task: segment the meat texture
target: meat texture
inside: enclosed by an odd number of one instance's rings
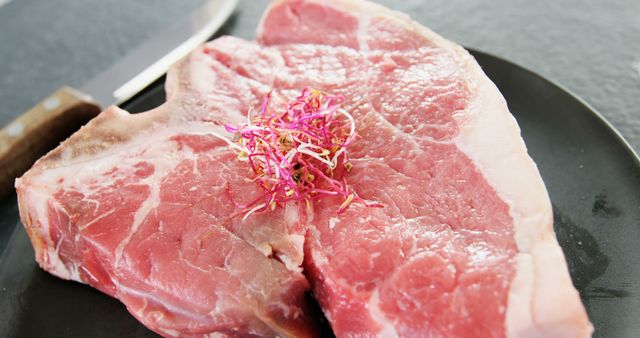
[[[360,139],[352,151],[354,168],[350,179],[356,191],[364,198],[384,203],[385,209],[352,208],[341,218],[331,214],[336,201],[323,201],[307,232],[306,263],[315,292],[338,337],[368,335],[416,337],[587,337],[593,331],[567,270],[564,258],[553,231],[551,205],[536,166],[527,154],[517,126],[500,94],[468,52],[398,13],[367,2],[340,0],[328,4],[322,1],[280,1],[273,3],[260,24],[258,41],[281,51],[289,68],[299,68],[312,85],[339,91],[351,99],[351,110],[358,122]]]
[[[42,267],[59,277],[87,283],[121,300],[140,321],[163,336],[316,336],[316,318],[303,299],[311,286],[337,337],[590,337],[592,328],[569,275],[564,258],[553,231],[550,203],[536,166],[527,154],[517,125],[500,94],[468,52],[403,15],[362,0],[286,0],[272,2],[258,29],[257,43],[226,36],[207,43],[171,69],[166,84],[168,100],[162,107],[134,116],[112,106],[40,161],[17,182],[21,216]],[[292,204],[243,219],[233,200],[246,204],[261,194],[256,184],[248,181],[249,171],[223,139],[233,137],[221,126],[237,122],[270,91],[291,99],[307,86],[346,97],[343,107],[356,119],[358,137],[349,150],[353,166],[348,178],[353,189],[364,199],[381,202],[383,209],[354,204],[338,216],[339,199],[326,198],[315,203],[311,215]]]
[[[247,167],[236,160],[237,154],[218,136],[225,131],[222,124],[240,119],[247,106],[268,91],[267,86],[240,82],[236,74],[216,62],[208,53],[209,47],[204,46],[171,70],[167,80],[168,101],[157,109],[133,116],[116,107],[109,108],[53,151],[40,160],[17,183],[21,217],[34,246],[38,263],[46,270],[59,277],[86,283],[122,301],[130,312],[144,324],[164,336],[199,337],[219,335],[233,337],[316,337],[315,318],[306,306],[305,297],[309,284],[302,273],[304,230],[296,213],[283,209],[255,215],[242,223],[242,213],[233,202],[246,204],[262,193],[255,184],[246,180]],[[198,81],[216,83],[219,88],[208,92],[199,92]],[[209,68],[212,74],[198,72],[198,68]]]

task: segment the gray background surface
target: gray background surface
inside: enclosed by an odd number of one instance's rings
[[[520,0],[380,0],[384,5],[408,13],[416,20],[448,38],[466,46],[494,54],[522,65],[558,83],[578,95],[600,112],[625,136],[637,151],[640,146],[640,1]],[[0,8],[0,124],[5,124],[61,85],[79,86],[113,63],[122,55],[179,16],[198,6],[203,0],[132,0],[11,0]],[[227,33],[250,39],[254,37],[254,30],[267,0],[241,0],[236,17]]]

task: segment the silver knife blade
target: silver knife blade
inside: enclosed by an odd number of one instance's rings
[[[237,5],[238,0],[209,0],[185,18],[167,29],[159,33],[126,55],[113,65],[80,88],[82,92],[89,95],[104,108],[111,105],[122,103],[129,99],[167,72],[168,68],[174,63],[186,55],[198,46],[206,41],[220,28],[232,13]]]

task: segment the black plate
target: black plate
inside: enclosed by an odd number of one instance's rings
[[[557,237],[565,253],[574,283],[579,290],[590,317],[595,326],[597,337],[637,337],[640,332],[640,225],[640,161],[625,141],[604,119],[586,104],[558,86],[531,72],[511,63],[481,52],[472,52],[485,71],[501,90],[519,123],[530,153],[538,165],[553,202]],[[149,337],[156,336],[135,320],[119,302],[86,286],[57,279],[39,269],[33,259],[33,252],[19,221],[14,197],[0,204],[1,226],[15,228],[6,250],[0,258],[0,337]],[[165,100],[160,81],[124,106],[131,111],[141,111],[156,105]]]

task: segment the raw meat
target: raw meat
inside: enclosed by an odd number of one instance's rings
[[[193,89],[192,77],[197,75],[190,67],[206,63],[206,46],[170,71],[167,82],[168,102],[155,110],[133,116],[116,107],[109,108],[40,161],[17,182],[21,217],[35,249],[37,262],[46,270],[59,277],[86,283],[122,301],[130,312],[148,327],[164,336],[201,337],[216,334],[233,337],[311,337],[316,335],[315,318],[309,311],[304,297],[310,286],[301,271],[305,231],[295,214],[281,208],[271,213],[258,214],[244,222],[228,195],[232,193],[238,203],[246,203],[262,192],[254,184],[245,180],[246,165],[236,160],[237,154],[215,135],[225,132],[220,123],[240,118],[242,100],[253,98],[249,88],[236,88],[221,98],[209,97]],[[218,79],[222,86],[222,77],[231,72],[221,70]],[[227,79],[234,82],[235,74]]]
[[[315,336],[316,318],[303,299],[310,285],[338,337],[589,337],[592,330],[553,233],[550,203],[536,167],[527,154],[517,126],[499,92],[467,52],[402,15],[368,2],[354,0],[274,1],[260,24],[257,43],[226,36],[208,43],[172,68],[167,79],[168,103],[147,113],[132,115],[112,106],[39,162],[17,182],[21,216],[36,251],[36,259],[43,268],[60,277],[87,283],[121,300],[140,321],[163,336]],[[219,136],[231,137],[221,125],[237,122],[271,90],[293,99],[306,85],[347,97],[344,106],[356,119],[359,137],[350,150],[354,166],[348,179],[360,196],[384,204],[384,208],[367,208],[354,204],[344,214],[336,215],[339,199],[325,199],[313,205],[313,215],[302,214],[295,204],[251,216],[245,222],[230,198],[246,203],[261,193],[254,183],[245,181],[249,171]]]
[[[340,218],[332,214],[336,201],[323,201],[310,225],[305,246],[305,265],[315,292],[337,336],[366,336],[373,333],[384,337],[587,337],[593,332],[577,292],[573,287],[562,252],[554,236],[550,202],[535,164],[528,156],[518,128],[499,92],[464,48],[447,41],[403,15],[364,1],[339,0],[335,1],[277,1],[271,4],[259,28],[259,42],[280,50],[289,69],[297,69],[296,84],[310,84],[342,93],[352,99],[350,110],[358,122],[361,139],[352,150],[354,168],[349,179],[362,198],[383,202],[385,209],[352,208]]]

